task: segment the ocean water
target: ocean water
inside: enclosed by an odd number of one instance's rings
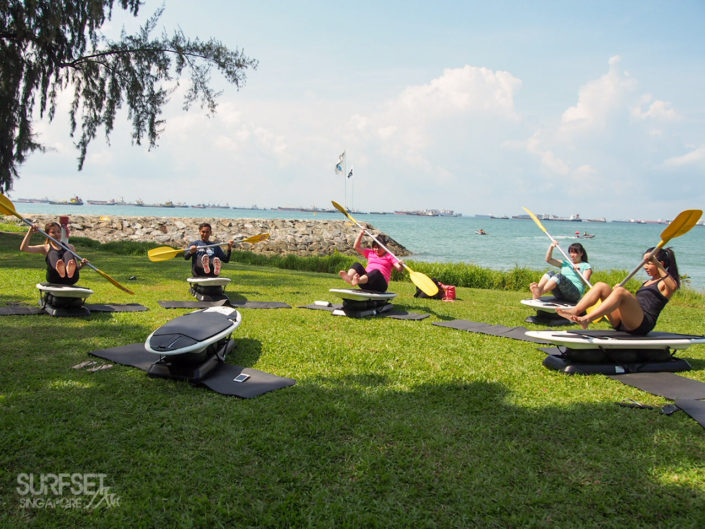
[[[470,217],[429,217],[405,215],[353,213],[356,220],[368,222],[392,237],[411,251],[413,260],[432,262],[463,262],[498,270],[507,270],[517,266],[541,270],[549,268],[544,259],[550,240],[530,219],[494,219]],[[590,262],[595,270],[617,269],[630,271],[638,265],[645,250],[658,244],[667,225],[608,222],[543,221],[544,226],[566,252],[569,245],[580,241],[587,250]],[[339,212],[314,212],[212,208],[205,209],[182,207],[168,208],[119,205],[93,205],[71,206],[36,203],[15,203],[16,210],[29,218],[31,214],[133,216],[208,218],[253,218],[330,219],[345,219]],[[691,288],[705,293],[705,226],[698,225],[682,236],[671,240],[667,245],[674,249],[680,273],[688,276]],[[591,239],[576,239],[576,232],[586,232],[596,235]],[[646,274],[641,270],[635,278],[645,280]],[[484,229],[488,235],[477,235],[477,229]],[[553,255],[560,259],[560,253],[557,249]]]

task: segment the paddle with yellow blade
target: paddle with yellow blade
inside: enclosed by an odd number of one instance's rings
[[[564,257],[569,263],[573,263],[571,259],[560,246],[557,242],[548,232],[536,215],[532,211],[525,207],[523,207],[524,211],[528,214],[536,224],[547,236],[552,242],[556,243],[556,246]],[[592,288],[592,285],[587,278],[586,279],[580,271],[576,270],[577,273],[581,280],[585,283],[588,288]],[[601,302],[599,299],[594,305],[588,308],[586,312],[590,313],[598,307]],[[596,321],[598,321],[603,318],[601,318]]]
[[[435,296],[438,292],[438,286],[429,277],[422,273],[414,271],[407,265],[404,262],[400,261],[402,265],[408,270],[411,281],[422,291],[428,296]],[[358,221],[354,219],[344,207],[335,201],[332,201],[333,206],[368,235],[382,248],[393,257],[398,260],[394,254],[387,248],[368,230],[363,227]]]
[[[14,215],[28,225],[32,227],[33,223],[31,221],[23,217],[16,211],[13,203],[4,195],[0,193],[0,211],[4,214]],[[99,269],[89,262],[84,263],[118,288],[129,294],[134,295],[134,292],[122,285],[106,273]],[[60,241],[52,237],[40,229],[37,230],[37,231],[76,257],[80,261],[84,259]]]
[[[683,235],[689,231],[696,225],[702,214],[702,210],[695,210],[684,210],[675,218],[661,234],[661,241],[623,281],[618,286],[624,286],[644,265],[648,261],[670,240]]]
[[[172,259],[178,255],[183,255],[186,250],[183,249],[165,246],[148,250],[148,257],[150,261],[157,262],[166,261]],[[269,238],[269,233],[262,233],[236,242],[256,243],[265,240]],[[217,243],[209,245],[201,246],[200,245],[199,250],[201,249],[227,245],[227,243]]]

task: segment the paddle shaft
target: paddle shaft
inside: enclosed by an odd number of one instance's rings
[[[552,242],[556,242],[556,246],[568,262],[573,263],[570,257],[560,246],[555,239],[552,238],[551,235],[546,232],[547,235]],[[574,268],[581,280],[590,288],[592,288],[592,285],[587,278],[585,278],[581,271],[577,270]]]
[[[537,217],[529,209],[524,207],[523,209],[529,214],[532,219],[547,236],[552,242],[556,243],[556,246],[568,262],[572,263],[571,259],[560,246],[556,240],[552,237]],[[592,286],[588,279],[583,276],[582,272],[576,270],[577,273],[581,280],[590,288],[592,288]]]
[[[70,249],[67,245],[51,236],[39,228],[37,228],[37,231],[76,257],[78,260],[83,261],[83,258],[74,251]],[[15,213],[15,217],[16,216],[31,227],[35,226],[31,221]],[[87,260],[84,264],[90,267],[95,271],[100,273],[100,271],[93,265],[89,262]]]
[[[632,278],[646,262],[652,259],[665,244],[673,238],[681,236],[688,232],[698,221],[702,214],[702,210],[684,210],[677,216],[661,234],[661,241],[618,286],[624,286],[628,280]]]
[[[667,241],[661,240],[659,244],[642,260],[638,266],[634,268],[634,269],[623,281],[619,283],[619,286],[624,286],[644,265],[651,259],[655,256],[658,251],[659,251]]]
[[[382,248],[401,264],[401,265],[410,270],[405,264],[404,262],[400,260],[383,244],[368,230],[362,226],[362,225],[349,215],[348,214],[348,218],[352,221],[362,230],[368,235]]]

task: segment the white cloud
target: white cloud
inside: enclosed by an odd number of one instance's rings
[[[616,110],[622,106],[627,95],[635,89],[637,82],[630,78],[628,72],[619,69],[621,60],[620,56],[613,56],[609,61],[609,70],[605,75],[582,86],[579,91],[577,104],[567,109],[562,116],[562,121],[565,130],[603,128]]]
[[[658,100],[653,100],[649,94],[642,97],[640,104],[632,108],[632,116],[638,119],[644,120],[648,119],[666,121],[671,121],[679,119],[680,117],[673,107],[672,104],[666,101]]]
[[[459,112],[466,113],[488,113],[510,119],[517,119],[514,104],[514,95],[522,85],[521,81],[506,71],[493,71],[487,68],[467,65],[461,68],[445,69],[442,76],[425,85],[408,87],[400,95],[396,103],[403,109],[428,118],[438,118]]]
[[[663,165],[670,168],[678,167],[691,166],[705,164],[705,145],[701,145],[690,152],[680,156],[672,157],[666,160]]]

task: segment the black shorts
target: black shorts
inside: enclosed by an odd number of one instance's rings
[[[359,285],[361,289],[379,292],[386,292],[388,285],[387,281],[382,273],[378,270],[374,270],[368,273],[362,265],[356,262],[351,266],[360,276],[364,275],[368,275],[368,282],[364,284]]]

